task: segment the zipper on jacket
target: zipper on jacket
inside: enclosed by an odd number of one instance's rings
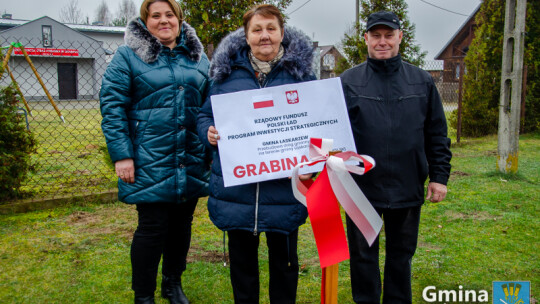
[[[395,109],[392,104],[391,101],[391,81],[387,79],[386,84],[386,90],[384,95],[385,97],[385,101],[388,108],[386,112],[388,116],[388,120],[389,126],[387,132],[388,132],[387,137],[387,139],[392,139],[392,130],[394,126],[393,121],[393,117]],[[390,159],[390,140],[386,140],[386,159],[388,163],[391,166],[392,162]],[[394,174],[394,168],[390,167],[390,175],[393,176]],[[388,209],[390,206],[390,202],[388,199],[387,204]]]
[[[401,101],[406,99],[415,98],[422,98],[427,96],[424,94],[416,94],[416,95],[400,96],[398,99],[398,101]]]
[[[174,123],[175,128],[174,149],[175,147],[174,158],[175,167],[174,171],[176,172],[179,167],[178,153],[177,152],[179,148],[180,144],[178,141],[178,125],[177,121],[179,113],[178,114],[179,108],[177,94],[180,93],[175,92],[173,99],[173,105]],[[171,75],[173,79],[173,83],[177,88],[177,81],[173,67],[174,63],[172,57],[176,57],[175,56],[174,50],[170,50],[170,52],[166,54],[167,58],[168,67],[170,71]],[[175,180],[173,184],[178,185],[179,180],[178,173],[175,173],[174,176]],[[177,201],[182,201],[182,197],[178,191],[175,191]]]
[[[226,251],[226,231],[223,231],[223,266],[225,267],[227,266]]]
[[[279,68],[281,68],[282,63],[281,59],[276,66],[274,66],[270,72],[270,73],[267,74],[267,77],[264,84],[265,85],[260,88],[266,88],[267,84],[276,77],[278,67]],[[258,83],[258,78],[257,81]],[[271,76],[273,77],[270,77]]]
[[[360,95],[354,95],[351,97],[358,97],[367,99],[371,100],[382,101],[384,100],[380,97],[375,97]]]
[[[259,198],[259,183],[257,183],[256,186],[256,193],[255,218],[254,233],[253,231],[254,236],[257,236],[258,232],[258,216]]]

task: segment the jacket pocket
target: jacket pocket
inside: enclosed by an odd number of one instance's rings
[[[128,113],[128,116],[130,128],[130,136],[132,140],[135,149],[137,149],[141,142],[148,123],[148,119],[152,110],[139,110],[137,111],[132,111]]]
[[[359,135],[364,130],[374,128],[380,128],[381,124],[381,120],[385,119],[384,115],[380,115],[385,112],[386,106],[382,97],[368,96],[357,94],[350,94],[347,99],[347,106],[350,122],[354,133],[356,130]]]
[[[424,122],[427,115],[428,105],[428,100],[426,94],[418,93],[420,94],[413,94],[403,95],[397,98],[397,110],[395,119],[399,121],[403,124],[418,124],[418,128],[423,127]]]
[[[363,95],[357,95],[353,94],[349,96],[352,98],[359,99],[366,99],[370,101],[382,101],[384,100],[380,97],[367,96]]]
[[[397,101],[406,101],[410,99],[421,98],[419,99],[426,98],[426,94],[413,94],[409,95],[400,96]]]

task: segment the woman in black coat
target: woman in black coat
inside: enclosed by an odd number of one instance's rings
[[[244,27],[230,34],[222,40],[214,54],[210,69],[210,77],[213,82],[209,95],[199,115],[198,122],[199,137],[214,151],[208,206],[211,220],[220,229],[228,232],[231,279],[235,303],[259,303],[259,283],[258,250],[260,232],[265,232],[269,251],[270,287],[270,303],[295,303],[298,275],[298,262],[297,249],[298,227],[306,222],[307,209],[294,198],[290,180],[287,178],[225,188],[217,147],[219,136],[215,128],[210,99],[211,95],[221,94],[301,82],[315,79],[312,70],[313,49],[310,39],[304,34],[293,28],[285,27],[281,12],[273,5],[258,5],[244,14]]]

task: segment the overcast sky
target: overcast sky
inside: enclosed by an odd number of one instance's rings
[[[480,0],[407,0],[410,21],[416,25],[416,42],[421,46],[422,50],[428,52],[426,60],[432,60],[439,52],[480,3]],[[294,0],[286,12],[291,17],[287,23],[302,30],[321,45],[336,44],[340,42],[344,34],[354,22],[355,16],[355,0]],[[60,10],[71,0],[48,0],[44,6],[44,0],[5,0],[2,5],[2,13],[11,13],[14,19],[32,20],[46,15],[55,19],[59,20]],[[91,21],[94,17],[99,1],[79,0],[78,2],[84,16],[88,16]],[[117,12],[120,0],[106,0],[108,5],[113,14]],[[143,0],[133,0],[138,9]]]

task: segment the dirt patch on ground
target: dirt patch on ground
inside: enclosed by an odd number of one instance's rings
[[[461,171],[453,171],[452,170],[451,175],[456,176],[470,176],[471,174]]]
[[[483,154],[486,156],[495,156],[497,155],[497,151],[493,150],[487,150],[486,152],[485,150]]]
[[[495,150],[489,150],[485,151],[480,151],[476,153],[471,152],[465,153],[452,152],[452,157],[459,158],[470,158],[483,156],[492,157],[497,155],[497,151]]]
[[[224,255],[222,251],[216,251],[218,250],[211,251],[205,250],[201,247],[197,245],[192,244],[188,253],[187,260],[188,263],[196,262],[201,261],[201,262],[220,263],[224,262]],[[229,255],[226,251],[225,258],[227,265],[229,262]]]
[[[99,147],[98,145],[90,144],[89,144],[84,147],[88,150],[94,149],[98,149]]]
[[[75,226],[80,233],[94,235],[117,234],[126,239],[131,240],[137,224],[136,211],[128,206],[121,206],[114,208],[99,208],[93,212],[77,211],[71,214],[67,218],[67,224],[70,225]]]
[[[423,248],[429,251],[434,250],[440,250],[443,248],[439,246],[436,246],[433,244],[420,241],[418,243],[418,248]]]
[[[91,213],[82,211],[76,211],[68,216],[68,223],[74,225],[80,226],[83,225],[95,224],[95,223],[100,221],[100,218],[95,213]]]
[[[453,220],[471,219],[476,220],[482,221],[487,220],[492,220],[495,218],[494,216],[489,214],[488,212],[484,211],[469,213],[463,213],[452,210],[448,210],[445,212],[445,216],[446,216]]]

